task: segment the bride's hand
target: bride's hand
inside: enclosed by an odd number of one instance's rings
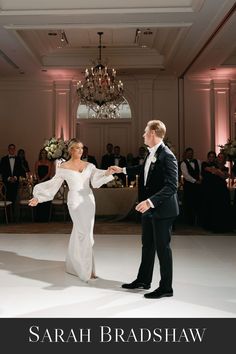
[[[38,202],[39,202],[37,198],[32,198],[31,200],[30,198],[28,205],[33,207],[36,206],[37,206]]]
[[[118,166],[111,166],[107,169],[111,171],[111,174],[118,173],[122,173],[123,172],[123,168],[122,168]]]
[[[108,176],[113,174],[114,172],[112,168],[110,166],[105,172],[105,176]]]

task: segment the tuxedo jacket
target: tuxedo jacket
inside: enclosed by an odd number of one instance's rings
[[[114,154],[106,154],[102,156],[101,167],[101,169],[106,169],[111,166],[114,165]]]
[[[126,165],[126,160],[125,156],[120,155],[118,158],[119,160],[119,165],[117,166],[121,167],[125,167]],[[115,166],[115,161],[116,157],[114,154],[111,160],[113,166],[114,164]]]
[[[6,156],[5,156],[1,159],[0,170],[1,175],[2,173],[2,178],[4,183],[7,183],[8,177],[16,176],[17,178],[18,180],[19,178],[19,177],[23,175],[23,171],[21,162],[20,158],[16,156],[15,158],[15,162],[13,172],[12,174],[11,169],[8,155]]]
[[[177,194],[178,182],[178,164],[176,158],[169,148],[163,143],[158,148],[150,165],[146,181],[146,185],[144,185],[144,172],[146,160],[148,156],[147,154],[143,165],[132,166],[126,168],[127,174],[134,174],[139,175],[138,192],[139,202],[140,202],[149,198],[155,207],[148,210],[153,213],[156,218],[164,218],[175,217],[179,214],[179,210]]]

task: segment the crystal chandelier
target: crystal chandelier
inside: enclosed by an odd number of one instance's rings
[[[102,64],[101,53],[102,46],[101,43],[101,37],[103,34],[103,32],[98,32],[99,38],[99,54],[98,63],[94,68],[92,66],[90,70],[86,68],[85,73],[85,79],[83,83],[80,80],[77,84],[77,92],[81,102],[94,112],[93,113],[92,118],[102,118],[106,119],[113,118],[119,118],[119,109],[120,104],[124,102],[123,94],[124,92],[123,87],[123,83],[119,80],[118,82],[116,79],[116,69],[110,69]]]

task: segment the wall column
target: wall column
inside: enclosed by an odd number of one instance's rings
[[[215,146],[216,152],[219,152],[219,146],[217,145],[221,145],[225,144],[230,136],[230,126],[229,101],[229,83],[227,82],[220,83],[216,82],[214,82],[214,91],[215,113]]]
[[[69,81],[54,81],[54,134],[56,138],[62,138],[66,140],[70,138],[71,130],[71,107],[70,102],[71,82]]]

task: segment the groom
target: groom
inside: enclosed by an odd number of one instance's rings
[[[123,284],[121,288],[130,289],[149,289],[151,285],[155,256],[156,252],[159,260],[160,270],[160,278],[159,287],[155,290],[144,295],[145,298],[157,298],[173,296],[172,279],[172,254],[170,245],[172,225],[179,212],[177,199],[178,165],[175,156],[163,142],[166,131],[164,123],[158,120],[153,120],[148,122],[143,135],[144,142],[149,148],[149,153],[146,157],[143,165],[122,168],[115,166],[110,167],[117,173],[123,173],[135,175],[139,174],[139,203],[136,207],[136,210],[142,213],[142,256],[137,278],[132,282],[127,284]]]

